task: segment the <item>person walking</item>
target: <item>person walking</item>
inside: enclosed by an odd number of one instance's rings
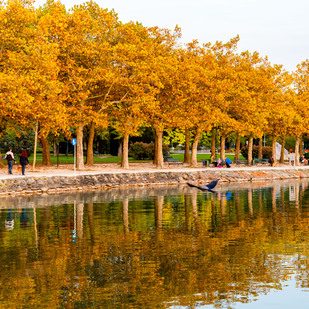
[[[290,161],[290,165],[295,166],[295,153],[292,152],[294,151],[291,151],[289,161]]]
[[[29,161],[27,155],[27,151],[23,151],[23,152],[20,157],[20,163],[22,167],[22,175],[25,175],[25,169],[27,164],[29,164]]]
[[[12,148],[9,148],[9,150],[6,154],[4,159],[6,159],[8,164],[8,173],[11,174],[12,174],[13,162],[14,161],[15,161],[14,155],[12,151]]]

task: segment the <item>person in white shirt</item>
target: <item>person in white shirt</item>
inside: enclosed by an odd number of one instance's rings
[[[293,167],[295,164],[295,153],[291,152],[290,155],[290,163]]]
[[[14,155],[11,148],[10,148],[8,152],[6,154],[4,159],[6,159],[8,164],[8,173],[11,174],[12,174],[13,162],[14,161],[15,161]]]

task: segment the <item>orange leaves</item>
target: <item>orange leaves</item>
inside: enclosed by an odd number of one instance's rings
[[[10,36],[10,41],[5,37],[0,37],[0,43],[3,49],[0,60],[2,64],[3,80],[1,84],[1,90],[6,92],[6,96],[0,99],[3,112],[17,124],[28,127],[32,121],[39,121],[46,124],[48,128],[58,130],[64,124],[63,117],[59,117],[58,112],[61,116],[65,115],[62,105],[62,100],[58,98],[61,91],[61,86],[58,80],[59,68],[57,64],[58,46],[48,41],[46,35],[46,29],[44,26],[44,18],[39,19],[38,15],[30,3],[27,7],[24,2],[13,1],[15,2],[9,2],[7,7],[1,9],[0,15],[7,17],[0,21],[0,29]],[[9,84],[9,89],[5,90]]]
[[[256,52],[236,54],[238,36],[225,43],[220,42],[203,44],[194,41],[181,48],[176,41],[181,37],[181,30],[177,25],[173,31],[156,27],[147,28],[138,23],[121,23],[115,12],[101,8],[92,1],[72,8],[69,12],[60,2],[49,2],[36,11],[28,1],[8,1],[6,6],[0,7],[0,64],[2,68],[0,78],[2,115],[13,115],[16,120],[23,118],[22,122],[42,119],[49,128],[57,130],[78,123],[86,124],[99,118],[103,127],[108,124],[107,119],[124,132],[136,133],[141,123],[164,128],[200,128],[208,130],[214,126],[228,132],[233,131],[243,134],[250,134],[294,132],[296,128],[306,131],[308,127],[307,107],[309,98],[309,61],[302,62],[294,76],[284,72],[280,66],[272,65]],[[290,85],[294,79],[297,94]]]

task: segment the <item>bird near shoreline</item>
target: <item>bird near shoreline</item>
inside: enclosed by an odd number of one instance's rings
[[[194,187],[200,190],[204,191],[208,191],[213,193],[217,192],[212,190],[214,188],[215,188],[219,180],[220,179],[214,179],[214,180],[210,182],[210,183],[205,186],[197,186],[190,183],[186,183],[191,187]]]

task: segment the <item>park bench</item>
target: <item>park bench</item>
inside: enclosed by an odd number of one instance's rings
[[[254,159],[253,161],[253,165],[255,165],[259,163],[262,164],[269,164],[268,159]]]
[[[241,164],[243,164],[248,165],[248,161],[244,159],[236,159],[235,161],[236,165]]]
[[[180,162],[179,159],[178,159],[168,156],[169,157],[164,157],[164,162],[165,162],[169,165],[182,165],[183,163],[184,162]]]
[[[210,160],[208,159],[204,159],[202,160],[203,166],[204,167],[209,167],[210,165]]]

